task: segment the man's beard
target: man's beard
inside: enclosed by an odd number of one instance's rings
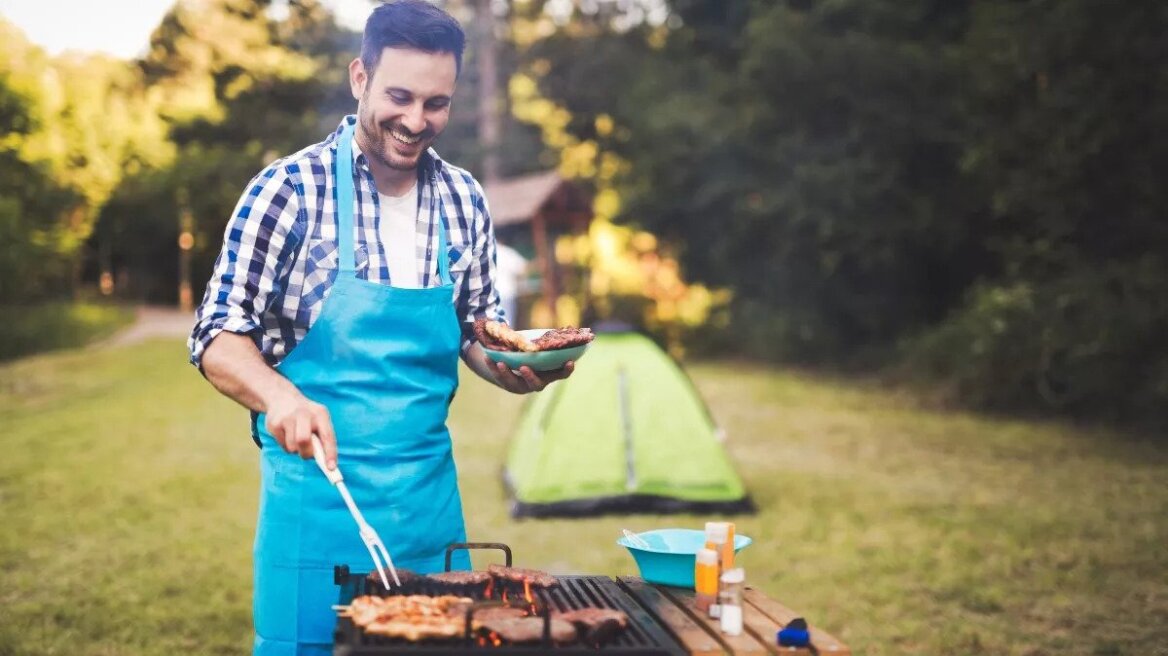
[[[404,171],[412,171],[416,169],[422,153],[428,148],[435,136],[428,130],[414,135],[400,126],[396,126],[389,122],[379,124],[375,121],[371,112],[364,112],[359,115],[359,124],[358,139],[362,152],[382,165],[393,170]],[[394,137],[389,134],[394,128],[406,135],[419,137],[421,146],[417,157],[408,160],[397,155],[393,150]]]

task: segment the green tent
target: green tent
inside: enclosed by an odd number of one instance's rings
[[[743,485],[720,444],[718,430],[689,379],[675,363],[648,338],[632,332],[598,335],[571,377],[530,398],[521,415],[504,472],[504,480],[513,498],[513,516],[578,516],[617,512],[745,512],[753,509]]]

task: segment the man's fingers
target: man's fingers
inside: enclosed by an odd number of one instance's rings
[[[545,386],[544,382],[534,371],[530,366],[524,365],[519,368],[520,375],[527,384],[527,386],[530,391],[541,391]]]
[[[311,438],[312,434],[312,422],[309,416],[302,414],[298,414],[296,418],[295,444],[297,450],[302,458],[309,459],[313,457],[313,446]]]
[[[314,418],[315,432],[320,439],[323,445],[325,453],[325,459],[329,469],[335,469],[337,456],[336,449],[336,441],[335,434],[328,411],[322,405],[316,413]]]
[[[544,372],[541,378],[545,384],[558,380],[566,379],[574,370],[574,361],[568,361],[560,368],[552,371]]]

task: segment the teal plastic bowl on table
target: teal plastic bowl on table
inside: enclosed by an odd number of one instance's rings
[[[685,529],[659,529],[636,534],[648,544],[649,548],[637,546],[627,537],[622,537],[617,540],[617,544],[626,548],[633,557],[639,569],[641,578],[649,582],[666,585],[694,589],[695,554],[705,545],[705,534],[703,530]],[[752,543],[752,539],[744,535],[735,535],[734,550],[737,553]]]

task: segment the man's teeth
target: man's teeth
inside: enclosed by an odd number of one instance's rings
[[[390,132],[393,138],[405,144],[410,145],[416,143],[420,140],[420,136],[414,136],[412,137],[392,129]]]

